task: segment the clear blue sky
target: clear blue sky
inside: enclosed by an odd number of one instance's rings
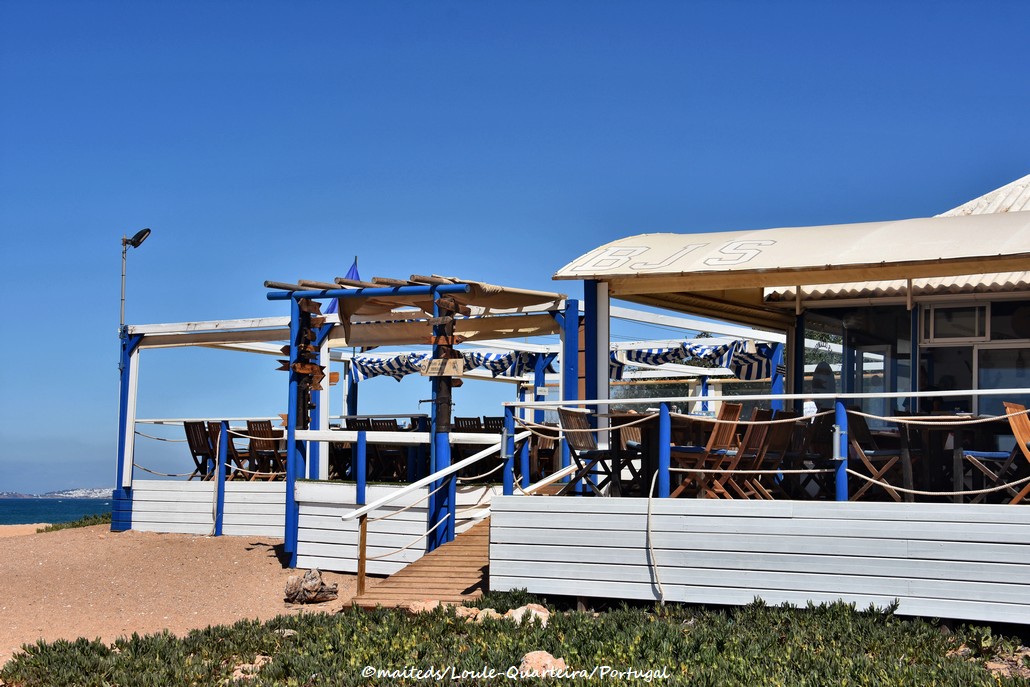
[[[266,302],[263,280],[330,279],[344,274],[356,254],[364,277],[435,272],[530,288],[581,291],[578,284],[550,282],[554,271],[574,257],[614,238],[645,232],[721,230],[903,218],[936,214],[1028,173],[1030,92],[1023,76],[1030,57],[1030,3],[1020,2],[368,2],[2,1],[0,7],[0,221],[3,232],[2,377],[0,491],[37,492],[66,487],[113,485],[115,465],[120,237],[147,226],[154,235],[129,255],[127,321],[138,324],[286,314],[283,304]],[[285,383],[268,360],[226,363],[222,352],[173,373],[174,350],[142,361],[141,416],[276,414],[285,406]],[[390,381],[368,389],[366,411],[405,396],[402,410],[412,411],[429,390]],[[187,459],[182,444],[164,447],[163,468]]]

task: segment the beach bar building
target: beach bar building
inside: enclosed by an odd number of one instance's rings
[[[778,461],[771,480],[755,461],[750,476],[718,472],[733,460],[677,460],[670,407],[677,399],[651,399],[653,471],[645,481],[653,498],[500,497],[492,504],[490,589],[525,589],[535,593],[743,605],[759,597],[770,603],[844,601],[885,606],[897,600],[902,614],[1024,623],[1030,618],[1030,462],[1024,409],[1030,396],[1025,363],[1030,355],[1030,212],[1019,211],[1030,197],[1029,176],[997,193],[939,217],[885,222],[696,234],[654,234],[628,237],[593,249],[559,269],[555,279],[582,281],[587,337],[585,367],[588,393],[581,401],[601,437],[616,424],[607,385],[609,311],[616,300],[780,331],[786,335],[785,394],[758,399],[774,407],[799,410],[806,399],[824,409],[808,425],[826,418],[830,450],[811,460],[803,448],[792,465]],[[835,336],[844,349],[840,370],[822,390],[805,383],[802,340],[815,331]],[[693,488],[695,495],[724,498],[670,498],[690,478],[711,489]],[[808,480],[809,489],[772,489]],[[866,443],[871,434],[890,445],[887,449]]]
[[[1030,176],[938,218],[720,233],[639,235],[600,246],[560,268],[554,278],[582,283],[583,303],[558,295],[436,276],[358,281],[267,283],[269,300],[282,301],[290,316],[266,320],[127,327],[122,335],[122,392],[114,529],[282,536],[293,566],[390,575],[480,524],[489,528],[488,588],[558,595],[723,604],[847,601],[863,606],[897,603],[899,614],[1024,623],[1030,612],[1030,490],[1030,427],[1025,362],[1030,352],[1030,225]],[[134,468],[136,370],[141,349],[185,344],[225,347],[278,356],[286,377],[287,412],[274,440],[254,427],[233,427],[233,418],[207,423],[209,454],[184,481],[139,479]],[[769,393],[613,399],[611,379],[638,364],[652,371],[716,355],[723,373],[767,380]],[[735,331],[739,339],[710,346],[678,341],[620,351],[611,341],[610,320],[626,312],[618,300],[646,307],[658,321],[712,322],[712,331]],[[430,412],[398,427],[396,418],[357,413],[357,379],[377,374],[417,374],[428,377]],[[451,417],[451,389],[476,376],[510,378],[521,391],[490,429]],[[325,389],[327,360],[344,365],[345,416],[330,418]],[[839,353],[831,366],[813,368],[804,353],[814,340]],[[559,333],[559,349],[520,343],[503,352],[503,340]],[[393,345],[430,347],[429,352],[359,353],[359,349]],[[233,457],[232,436],[250,441],[249,457]],[[540,393],[553,373],[560,379],[557,400]],[[553,451],[549,470],[534,467],[545,444]],[[493,353],[467,350],[466,343],[497,346]]]

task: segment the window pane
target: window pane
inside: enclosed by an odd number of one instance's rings
[[[1026,301],[999,301],[991,304],[991,340],[1030,339],[1030,304]]]
[[[989,349],[980,351],[978,365],[978,389],[1025,388],[1030,380],[1030,371],[1026,368],[1030,362],[1030,349]],[[1003,400],[1027,405],[1030,400],[1030,391],[1026,394],[1010,396],[984,396],[979,398],[979,414],[1000,415],[1004,414]]]
[[[934,339],[951,338],[974,338],[983,336],[984,322],[983,316],[984,306],[960,307],[935,308],[933,312],[934,322],[934,328],[933,335]]]

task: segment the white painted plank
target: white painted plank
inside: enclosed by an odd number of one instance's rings
[[[358,541],[358,532],[354,530],[338,530],[316,529],[308,527],[303,522],[298,534],[298,541],[346,545],[356,545]],[[425,538],[415,541],[425,533],[398,533],[384,532],[368,533],[367,538],[367,546],[381,546],[389,548],[399,548],[414,543],[412,548],[424,548]]]
[[[164,503],[171,502],[183,502],[206,503],[210,504],[214,503],[214,497],[213,492],[179,492],[179,493],[163,491],[142,491],[138,492],[134,490],[133,495],[133,503],[158,502]]]
[[[427,516],[427,509],[420,507],[409,508],[401,513],[401,509],[387,507],[373,511],[369,515],[370,520],[386,516],[391,520],[401,520],[426,522]],[[306,514],[332,518],[342,522],[341,515],[358,506],[327,505],[318,503],[305,502],[300,504],[300,511]]]
[[[285,503],[258,504],[244,503],[225,503],[223,513],[227,515],[231,513],[244,514],[254,514],[258,515],[265,514],[275,514],[282,518],[285,513]]]
[[[142,490],[157,491],[188,492],[194,491],[212,493],[214,486],[214,482],[197,480],[190,481],[182,480],[134,480],[133,489],[134,494]]]
[[[306,503],[311,502],[329,504],[353,504],[356,499],[356,488],[353,483],[305,481],[297,481],[295,493],[297,501]],[[366,503],[371,503],[381,498],[396,493],[405,485],[370,485],[366,490]],[[418,503],[424,500],[430,490],[426,488],[420,488],[401,496],[389,505],[400,507]]]
[[[205,525],[190,523],[158,523],[142,522],[138,523],[134,521],[132,527],[133,530],[144,532],[171,533],[193,534],[200,535],[210,535],[213,531],[213,523],[209,525]]]
[[[284,538],[284,527],[281,523],[277,526],[240,524],[223,523],[223,534],[229,536],[247,536],[272,537],[280,540]]]
[[[754,553],[774,553],[788,551],[799,554],[818,554],[909,558],[934,561],[1002,561],[1025,565],[1030,564],[1030,547],[1018,544],[992,544],[945,541],[928,541],[896,539],[853,538],[724,533],[692,534],[689,538],[678,532],[652,532],[653,546],[659,550],[735,551]],[[591,530],[539,529],[526,529],[504,526],[495,515],[491,522],[490,533],[491,544],[528,544],[593,547],[596,543],[600,533]],[[602,533],[606,545],[635,547],[644,545],[646,534],[642,532]]]
[[[842,601],[854,604],[862,610],[872,604],[882,608],[893,602],[893,597],[872,595],[828,593],[816,594],[775,590],[693,587],[685,585],[667,585],[663,583],[666,600],[690,603],[744,605],[758,597],[772,605],[785,604],[804,605],[810,600],[816,603]],[[657,588],[649,584],[626,584],[615,582],[592,582],[587,590],[578,580],[526,578],[490,575],[490,589],[497,591],[507,591],[528,588],[535,593],[595,597],[655,600],[659,598]],[[898,614],[903,615],[964,619],[976,621],[1025,623],[1028,611],[1025,605],[901,598]]]
[[[1005,583],[1030,585],[1030,566],[1009,564],[1002,562],[976,563],[949,561],[934,561],[827,555],[800,555],[793,553],[766,553],[655,549],[651,552],[643,545],[636,548],[616,548],[609,546],[584,547],[571,552],[568,548],[555,546],[493,544],[490,548],[491,565],[503,570],[507,561],[566,562],[581,564],[614,564],[646,567],[656,562],[661,568],[715,568],[777,572],[805,572],[815,574],[869,575],[899,578]]]

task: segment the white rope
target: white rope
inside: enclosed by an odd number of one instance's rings
[[[133,463],[133,467],[144,471],[154,475],[166,477],[189,477],[197,473],[196,471],[189,473],[163,473],[152,470],[137,463]]]
[[[374,556],[366,556],[366,560],[376,560],[397,554],[406,550],[418,542],[426,538],[449,518],[452,516],[448,512],[441,520],[424,534],[403,547],[387,553]]]
[[[479,475],[467,477],[461,477],[457,478],[457,482],[465,482],[469,481],[483,478],[488,476],[492,474],[501,468],[506,464],[502,462],[497,466],[485,473]]]
[[[659,567],[656,560],[654,551],[651,525],[652,513],[652,504],[654,495],[654,491],[659,471],[655,471],[648,494],[647,502],[646,525],[646,536],[651,565],[658,590],[660,603],[665,606],[665,596],[664,589],[659,576]]]
[[[1006,421],[1009,415],[1019,415],[1029,413],[1030,409],[1023,411],[1018,411],[1002,416],[993,416],[981,418],[971,418],[957,419],[953,417],[943,416],[939,420],[912,418],[901,416],[882,416],[870,414],[855,410],[847,410],[849,414],[900,424],[934,427],[982,424],[991,422]]]
[[[1030,477],[1025,478],[999,486],[977,490],[956,491],[944,492],[935,492],[909,489],[898,487],[852,470],[847,468],[847,474],[855,476],[882,487],[896,491],[910,494],[928,496],[960,496],[986,494],[1013,488],[1026,482],[1030,481]]]
[[[444,481],[441,485],[421,498],[404,507],[381,516],[374,518],[369,518],[368,522],[376,522],[389,518],[406,511],[421,503],[448,485],[448,481]]]
[[[146,434],[136,429],[134,432],[135,435],[150,439],[155,440],[174,443],[183,443],[187,441],[187,439],[175,439],[160,437],[155,436]]]
[[[233,467],[231,463],[225,463],[227,470],[230,470],[235,473],[237,472],[249,474],[268,476],[282,476],[287,474],[285,471],[269,472],[249,470],[241,467]]]
[[[669,467],[670,472],[717,474],[729,473],[738,474],[802,474],[835,473],[836,469],[728,469],[724,468],[720,469],[682,468]]]

